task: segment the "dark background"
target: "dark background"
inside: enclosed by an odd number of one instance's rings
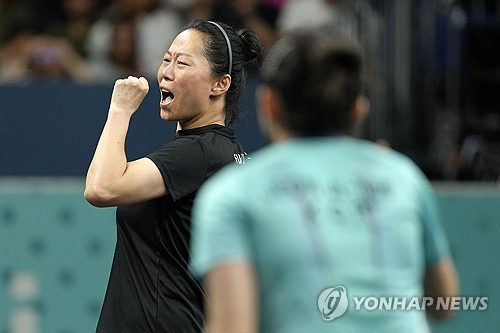
[[[475,181],[497,182],[500,175],[500,1],[492,0],[446,1],[387,0],[383,1],[369,1],[380,17],[380,39],[374,42],[378,56],[376,63],[376,77],[371,86],[372,113],[360,134],[368,140],[386,139],[394,149],[411,157],[432,180]],[[105,120],[113,83],[96,85],[80,85],[70,82],[31,82],[25,85],[0,85],[0,176],[84,176]],[[133,119],[127,142],[128,158],[138,158],[156,149],[175,135],[175,125],[163,123],[159,117],[157,83],[150,81],[151,91]],[[259,82],[254,72],[250,77],[242,105],[246,115],[236,126],[238,136],[250,153],[265,144],[258,130],[255,117],[254,88]],[[51,10],[50,1],[39,1],[39,7],[47,21],[58,15]]]

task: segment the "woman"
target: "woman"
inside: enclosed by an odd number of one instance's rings
[[[267,54],[261,71],[264,84],[258,91],[259,114],[263,130],[274,144],[254,154],[251,164],[239,170],[229,167],[208,181],[201,190],[193,211],[192,270],[203,279],[207,294],[206,333],[270,332],[277,333],[330,332],[427,332],[425,311],[358,311],[351,296],[372,297],[394,296],[421,299],[424,293],[431,297],[456,295],[457,289],[455,272],[438,214],[435,197],[426,178],[409,159],[387,148],[348,136],[368,111],[368,103],[361,93],[361,57],[355,46],[337,39],[333,40],[321,34],[307,33],[283,37]],[[434,312],[438,316],[448,316],[448,311]]]
[[[90,203],[98,207],[117,206],[117,243],[107,291],[96,332],[177,332],[200,332],[203,326],[202,291],[188,271],[191,208],[198,189],[203,182],[227,163],[243,162],[245,152],[233,135],[233,130],[227,127],[237,116],[237,104],[245,83],[245,66],[260,55],[260,45],[254,33],[244,30],[236,32],[225,24],[206,21],[193,21],[175,39],[166,53],[158,72],[158,83],[161,94],[160,115],[163,120],[178,122],[176,139],[146,157],[128,162],[123,146],[130,120],[148,91],[148,83],[145,78],[128,77],[115,83],[107,119],[87,175],[85,197]]]

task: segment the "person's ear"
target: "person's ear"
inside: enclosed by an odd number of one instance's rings
[[[258,113],[260,118],[267,123],[274,124],[278,122],[281,116],[282,109],[279,96],[276,90],[266,85],[260,85],[256,91]]]
[[[212,90],[211,89],[212,96],[217,97],[227,92],[230,86],[231,82],[231,76],[227,74],[220,79],[213,83]]]
[[[362,121],[368,116],[371,107],[368,98],[364,96],[358,96],[355,101],[353,107],[352,116],[354,121],[357,122]]]
[[[256,88],[257,116],[258,123],[262,134],[272,142],[281,140],[285,135],[283,127],[281,123],[282,113],[283,111],[280,97],[276,90],[264,84]]]

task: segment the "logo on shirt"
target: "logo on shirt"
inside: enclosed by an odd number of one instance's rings
[[[331,321],[343,315],[346,311],[348,306],[348,302],[346,289],[342,286],[336,286],[338,287],[327,288],[319,295],[318,299],[317,304],[322,316],[323,320],[327,321]]]
[[[235,160],[236,164],[244,164],[247,162],[245,161],[250,159],[250,157],[248,157],[246,152],[242,153],[235,153],[233,156]]]

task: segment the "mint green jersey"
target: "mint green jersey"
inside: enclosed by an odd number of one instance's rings
[[[426,268],[434,265],[448,254],[448,246],[441,224],[435,197],[429,182],[411,160],[396,152],[365,141],[347,137],[320,137],[295,139],[267,147],[256,153],[244,167],[223,169],[205,184],[200,191],[193,212],[192,256],[191,269],[200,278],[215,266],[234,261],[249,261],[256,269],[259,288],[259,318],[260,332],[287,333],[334,332],[427,332],[425,312],[419,309],[408,310],[390,309],[357,308],[353,298],[394,296],[399,297],[422,297],[423,278]],[[348,304],[346,311],[336,318],[325,316],[334,304],[330,298],[329,308],[321,310],[322,293],[325,289],[343,286]]]

